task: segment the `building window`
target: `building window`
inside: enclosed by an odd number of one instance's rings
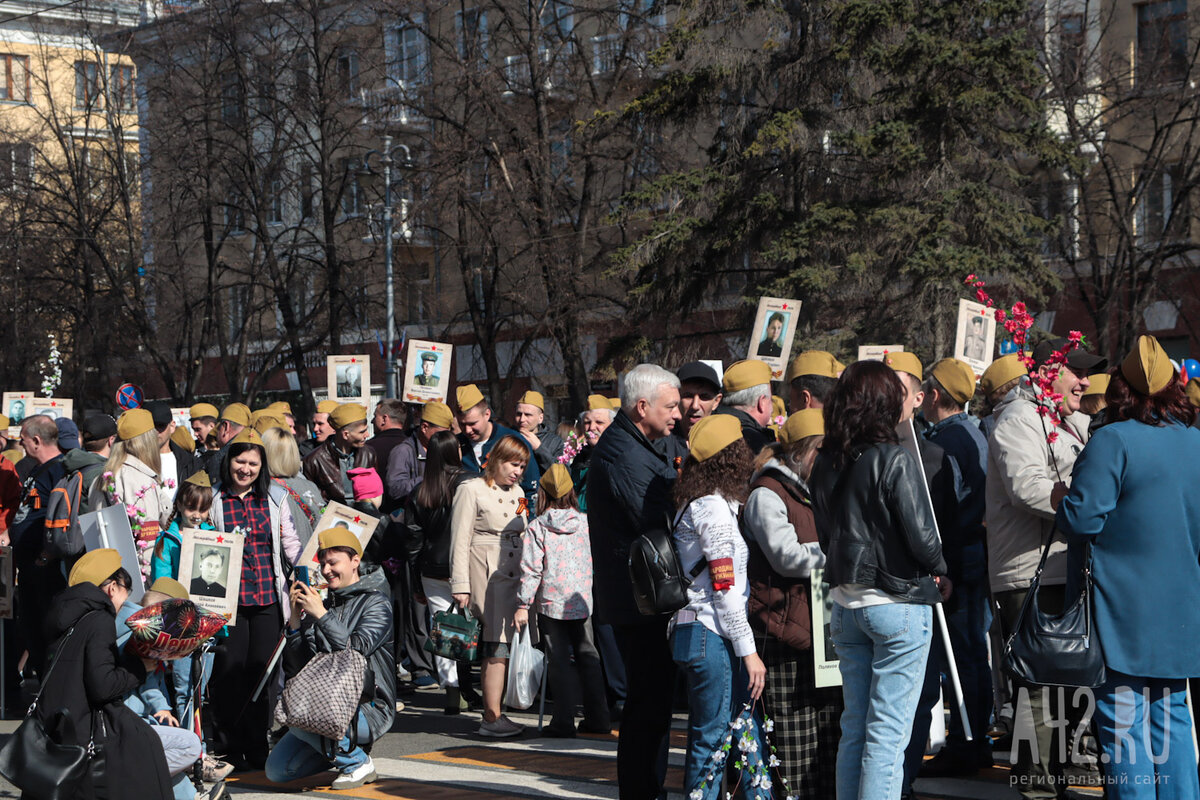
[[[474,60],[487,61],[487,28],[486,11],[478,8],[473,8],[456,12],[456,25],[458,36],[458,50],[460,59],[464,61]]]
[[[241,334],[248,320],[248,316],[250,292],[250,286],[246,285],[228,286],[228,313],[227,318],[229,339],[237,339]]]
[[[33,171],[33,154],[32,145],[25,143],[0,143],[0,190],[9,191],[27,186]]]
[[[283,195],[284,187],[284,183],[281,177],[277,176],[272,178],[268,185],[268,217],[267,222],[270,224],[281,224],[284,220],[284,199]]]
[[[310,219],[314,214],[313,168],[311,164],[306,164],[301,167],[299,180],[300,182],[299,189],[300,201],[299,208],[301,219]]]
[[[391,29],[387,45],[388,67],[388,75],[394,85],[404,88],[421,85],[428,81],[428,44],[424,35],[417,24],[404,23]]]
[[[338,57],[336,67],[338,85],[343,97],[353,100],[358,98],[358,75],[359,69],[358,54],[351,50],[343,50]]]
[[[96,62],[77,61],[75,65],[75,109],[90,109],[98,102],[100,95],[99,66]]]
[[[111,67],[110,80],[110,95],[112,107],[119,111],[132,111],[136,109],[136,98],[133,66],[116,65]]]
[[[1189,61],[1186,0],[1158,0],[1137,6],[1137,69],[1136,78],[1139,85],[1182,81],[1187,76]]]
[[[513,55],[505,57],[504,76],[508,92],[528,93],[531,85],[528,60],[524,55]]]
[[[1151,245],[1161,240],[1168,234],[1175,216],[1183,209],[1178,208],[1175,187],[1182,185],[1183,174],[1180,165],[1169,165],[1142,176],[1141,191],[1136,203],[1135,226],[1135,235],[1139,245]],[[1187,220],[1187,214],[1183,213],[1183,219]],[[1186,231],[1178,232],[1186,236]]]
[[[593,57],[593,74],[599,75],[611,73],[615,71],[620,60],[623,46],[623,38],[618,34],[605,35],[592,37]]]
[[[665,28],[665,20],[662,3],[655,0],[618,0],[619,18],[620,29],[627,31],[637,28],[644,27],[659,31]]]
[[[356,216],[364,212],[364,201],[363,188],[360,183],[359,177],[360,163],[359,159],[342,159],[340,162],[345,180],[341,201],[342,213],[347,216]]]
[[[30,80],[28,66],[28,57],[9,54],[0,54],[0,58],[3,62],[4,70],[4,78],[3,85],[0,85],[0,99],[15,102],[28,102],[30,94]]]
[[[1059,67],[1058,74],[1061,92],[1065,96],[1077,97],[1082,95],[1086,82],[1086,60],[1087,52],[1085,18],[1081,13],[1059,16]]]
[[[221,85],[221,117],[223,122],[227,124],[238,124],[242,119],[242,98],[240,82],[237,73],[232,70],[223,74],[220,79]]]
[[[239,192],[231,192],[224,207],[224,218],[226,231],[231,234],[238,234],[245,231],[245,212],[243,198]]]

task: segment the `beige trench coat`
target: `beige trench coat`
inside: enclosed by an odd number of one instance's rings
[[[451,518],[451,593],[470,593],[470,610],[482,623],[482,642],[510,642],[514,632],[512,620],[518,606],[517,595],[521,578],[520,562],[527,519],[524,495],[520,485],[505,488],[489,484],[481,477],[465,481],[455,493]]]

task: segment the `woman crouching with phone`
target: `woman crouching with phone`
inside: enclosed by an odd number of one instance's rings
[[[363,748],[388,731],[395,717],[395,702],[392,610],[385,579],[379,567],[361,565],[362,547],[356,536],[344,528],[331,528],[318,533],[320,572],[328,586],[328,598],[323,602],[317,590],[299,579],[292,584],[289,594],[291,608],[284,659],[284,674],[290,679],[316,654],[355,649],[368,660],[364,688],[374,687],[369,699],[363,698],[345,736],[338,742],[332,760],[326,754],[326,742],[317,734],[291,728],[271,751],[266,764],[266,775],[271,782],[283,783],[335,768],[340,774],[332,781],[332,789],[351,789],[376,780],[377,774],[369,754]]]

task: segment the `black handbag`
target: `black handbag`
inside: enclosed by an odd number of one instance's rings
[[[1037,597],[1042,574],[1054,536],[1053,532],[1045,547],[1019,614],[1015,629],[1006,643],[1004,654],[1004,667],[1009,674],[1025,683],[1042,686],[1097,687],[1104,683],[1106,676],[1102,651],[1092,623],[1092,601],[1091,542],[1085,544],[1079,595],[1058,615],[1047,615],[1040,610]]]
[[[23,792],[22,796],[38,800],[71,800],[79,795],[79,785],[88,773],[94,746],[94,738],[85,745],[68,745],[57,742],[48,732],[36,712],[40,699],[61,656],[74,631],[74,625],[67,633],[22,723],[0,751],[0,774]],[[64,711],[56,715],[60,722],[55,728],[60,731],[72,723],[69,715]]]

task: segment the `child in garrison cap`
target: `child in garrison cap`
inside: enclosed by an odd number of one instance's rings
[[[181,484],[176,495],[170,523],[167,529],[159,534],[152,561],[151,580],[157,583],[161,579],[178,580],[183,528],[216,530],[209,518],[214,497],[208,474],[203,470],[199,470]],[[172,681],[175,697],[175,715],[186,726],[193,712],[192,658],[185,658],[172,662]],[[206,688],[213,667],[214,657],[211,651],[202,656],[201,684]],[[227,770],[225,764],[206,755],[204,767],[206,775]]]
[[[543,730],[543,736],[571,738],[575,736],[575,683],[571,674],[571,653],[573,649],[583,689],[584,719],[579,730],[588,733],[611,734],[611,723],[599,657],[588,622],[591,611],[593,571],[587,518],[579,512],[574,485],[565,466],[555,463],[541,477],[537,503],[538,516],[529,526],[524,541],[521,563],[522,575],[514,623],[518,628],[529,624],[529,608],[535,607],[538,614],[538,629],[544,641],[549,664],[549,680],[555,700],[552,722]]]

